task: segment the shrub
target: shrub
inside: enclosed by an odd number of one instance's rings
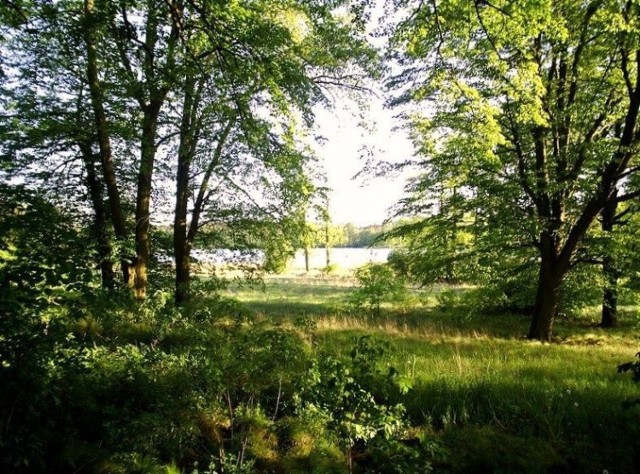
[[[352,304],[357,307],[366,307],[372,315],[379,316],[382,303],[396,303],[401,302],[407,298],[408,294],[405,282],[402,278],[397,276],[391,267],[387,264],[369,263],[355,270],[354,275],[360,287],[352,294],[351,299]]]

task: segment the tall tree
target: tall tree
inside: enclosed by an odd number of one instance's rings
[[[110,233],[108,229],[109,215],[103,195],[104,183],[95,162],[98,136],[90,118],[88,83],[86,75],[86,64],[83,60],[82,16],[79,10],[61,16],[65,4],[59,3],[60,11],[38,2],[28,2],[28,7],[17,9],[22,20],[10,33],[5,48],[13,52],[4,63],[9,73],[5,77],[2,100],[3,153],[7,181],[24,180],[32,188],[72,207],[91,207],[93,216],[93,243],[88,246],[95,248],[104,288],[113,288],[115,284]],[[84,188],[87,193],[78,192]]]
[[[91,97],[91,104],[95,119],[95,131],[98,143],[102,174],[106,185],[111,220],[116,238],[126,249],[127,232],[121,200],[121,195],[118,185],[113,162],[110,131],[105,110],[103,87],[101,83],[97,50],[98,46],[96,38],[99,24],[96,16],[94,0],[84,0],[84,39],[86,50],[86,75]],[[133,286],[131,262],[131,256],[122,255],[121,264],[124,283],[128,286]],[[88,155],[90,148],[85,150]]]
[[[142,299],[146,297],[148,282],[148,268],[151,256],[150,239],[150,225],[152,184],[157,148],[159,119],[169,91],[177,86],[178,77],[177,50],[179,38],[178,26],[183,20],[180,2],[167,2],[159,0],[142,0],[129,4],[121,3],[117,12],[112,18],[111,30],[120,56],[120,64],[121,75],[133,100],[137,103],[140,114],[139,131],[139,157],[136,182],[135,231],[134,290],[136,298]]]
[[[460,0],[435,0],[428,2],[399,2],[409,13],[396,29],[393,44],[405,67],[402,74],[390,81],[401,90],[398,101],[421,103],[430,99],[435,107],[413,120],[413,133],[419,145],[428,174],[416,182],[409,211],[418,209],[434,197],[433,182],[456,183],[458,207],[468,214],[476,213],[474,236],[501,247],[530,245],[538,262],[538,278],[529,338],[549,340],[560,300],[563,282],[578,262],[578,251],[595,219],[612,200],[629,200],[637,194],[626,192],[628,179],[636,172],[640,94],[640,44],[636,23],[638,4],[601,0],[580,3],[558,0],[543,2],[535,0],[483,2]],[[613,196],[617,187],[622,190],[622,196]]]
[[[304,2],[285,0],[277,2],[239,2],[232,7],[188,1],[181,13],[195,23],[179,26],[183,60],[182,105],[179,115],[177,155],[176,198],[174,221],[174,253],[176,261],[176,303],[187,300],[190,276],[190,251],[203,223],[222,225],[228,230],[241,228],[245,238],[254,230],[262,234],[257,240],[267,253],[267,266],[279,267],[294,248],[286,241],[293,241],[304,226],[304,207],[314,189],[307,176],[312,156],[299,139],[311,124],[313,105],[327,101],[324,90],[338,88],[357,91],[372,72],[376,55],[352,20],[362,14],[357,12],[348,22],[334,11],[340,2],[330,7],[322,2]],[[224,16],[225,25],[217,24]]]

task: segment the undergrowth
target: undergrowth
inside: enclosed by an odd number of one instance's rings
[[[413,305],[382,303],[379,311],[359,313],[349,304],[353,288],[289,282],[267,283],[263,290],[251,287],[207,288],[187,306],[177,310],[167,293],[155,292],[143,305],[94,288],[80,288],[53,302],[17,299],[6,307],[13,317],[2,319],[0,386],[0,466],[4,472],[199,473],[300,472],[378,472],[382,473],[467,472],[637,472],[640,465],[640,407],[635,403],[638,388],[627,376],[616,373],[616,366],[630,359],[638,344],[631,310],[619,329],[605,332],[582,319],[569,318],[559,321],[555,343],[543,344],[522,340],[527,318],[509,313],[490,315],[464,311],[427,291],[412,291]]]

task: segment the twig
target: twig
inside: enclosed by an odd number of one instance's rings
[[[279,407],[282,391],[282,375],[279,380],[279,385],[278,392],[275,409],[272,417],[272,421],[275,421],[276,417]]]

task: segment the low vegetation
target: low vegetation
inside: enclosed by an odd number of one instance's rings
[[[347,301],[356,289],[347,287],[344,279],[300,279],[294,280],[278,279],[267,283],[266,290],[242,288],[230,291],[265,320],[291,324],[303,313],[317,325],[313,340],[321,352],[347,358],[352,342],[363,336],[372,337],[384,345],[381,361],[399,371],[399,384],[408,390],[395,393],[406,410],[406,421],[430,450],[427,458],[435,472],[633,472],[638,468],[637,452],[638,408],[630,403],[638,397],[638,388],[630,382],[630,377],[618,374],[615,367],[627,361],[637,347],[635,308],[626,307],[617,330],[605,330],[597,327],[598,316],[596,310],[565,317],[557,322],[554,344],[524,341],[529,318],[509,313],[486,313],[470,310],[475,293],[467,288],[442,286],[429,290],[412,290],[412,305],[384,304],[379,314],[353,311]]]
[[[512,314],[484,314],[448,304],[474,296],[464,287],[438,287],[428,290],[407,290],[407,299],[381,303],[379,311],[355,308],[352,301],[363,289],[355,278],[316,276],[266,279],[262,285],[221,285],[215,280],[194,289],[198,295],[187,307],[176,309],[169,293],[158,292],[143,305],[96,291],[63,301],[47,312],[47,319],[3,321],[2,358],[1,464],[7,472],[416,472],[636,472],[638,465],[638,390],[629,377],[615,372],[636,351],[635,320],[628,311],[616,330],[597,329],[588,315],[560,320],[554,345],[522,340],[528,319]]]

